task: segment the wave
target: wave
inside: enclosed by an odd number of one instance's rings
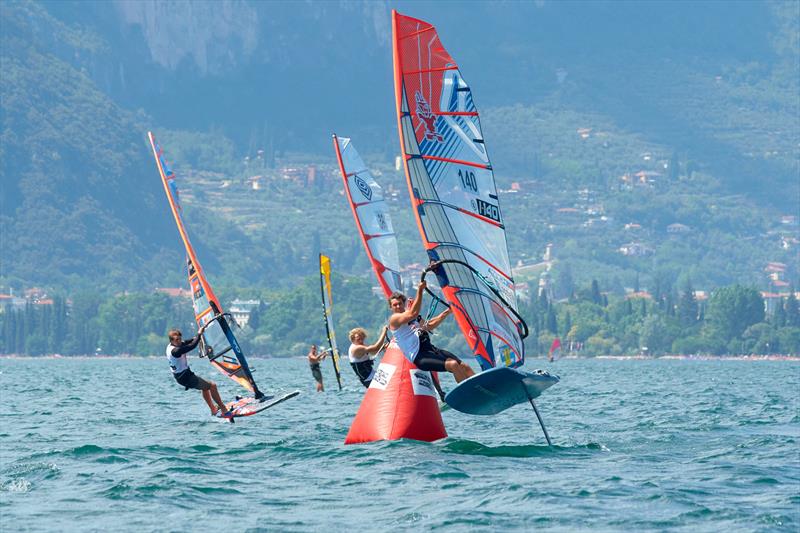
[[[543,457],[556,455],[564,453],[587,452],[592,452],[606,450],[601,444],[591,443],[569,446],[555,445],[551,446],[545,445],[507,445],[491,446],[470,440],[448,440],[442,445],[442,451],[446,453],[494,457],[515,457],[519,458],[530,457]]]

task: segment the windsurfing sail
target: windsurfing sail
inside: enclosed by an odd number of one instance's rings
[[[322,254],[319,254],[320,272],[320,283],[323,311],[327,337],[331,352],[331,360],[333,365],[338,386],[340,391],[342,389],[340,367],[340,356],[337,345],[333,323],[332,306],[331,265],[330,258]]]
[[[225,314],[204,273],[192,246],[183,220],[176,179],[163,157],[163,152],[152,133],[148,131],[148,136],[165,192],[180,235],[186,250],[189,283],[192,295],[195,320],[198,327],[207,325],[200,344],[201,354],[207,357],[213,366],[221,372],[255,394],[256,399],[264,396],[258,389],[244,355],[232,331],[231,324],[235,323],[229,314]]]
[[[344,188],[363,244],[370,262],[380,285],[387,299],[391,294],[402,290],[397,242],[389,212],[381,187],[375,180],[353,145],[350,139],[333,135],[333,142],[344,184]]]
[[[553,341],[549,350],[548,356],[548,360],[551,362],[558,360],[561,356],[561,343],[560,338],[556,337]]]
[[[478,113],[469,87],[455,62],[442,45],[432,24],[392,11],[394,75],[399,137],[409,190],[419,231],[443,293],[470,348],[484,371],[499,365],[515,368],[524,363],[523,339],[527,334],[527,328],[519,315],[507,247],[504,222],[499,204],[493,170],[485,147]]]

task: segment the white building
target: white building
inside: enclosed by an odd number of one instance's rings
[[[259,307],[261,305],[261,301],[257,299],[244,300],[236,299],[230,303],[229,312],[239,326],[243,328],[248,325],[252,311]]]

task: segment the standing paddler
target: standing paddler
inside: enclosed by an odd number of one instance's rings
[[[316,344],[312,344],[307,357],[311,371],[316,383],[316,392],[324,392],[323,376],[321,371],[320,364],[327,356],[329,352],[328,350],[318,353]]]

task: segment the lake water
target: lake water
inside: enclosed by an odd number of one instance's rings
[[[0,429],[0,530],[7,531],[79,530],[84,531],[291,531],[454,530],[739,531],[800,531],[800,363],[791,361],[592,360],[528,361],[528,368],[547,368],[563,378],[537,401],[555,446],[547,447],[530,406],[519,406],[493,417],[475,417],[448,410],[443,415],[450,437],[435,443],[403,441],[344,446],[343,441],[364,392],[347,367],[345,391],[336,391],[329,364],[324,367],[328,392],[316,394],[307,364],[299,359],[255,360],[256,378],[264,390],[301,388],[302,395],[263,413],[231,424],[211,417],[198,392],[177,387],[163,359],[40,359],[0,359],[2,422]],[[226,400],[239,391],[204,361],[192,359],[194,371],[217,381]]]

